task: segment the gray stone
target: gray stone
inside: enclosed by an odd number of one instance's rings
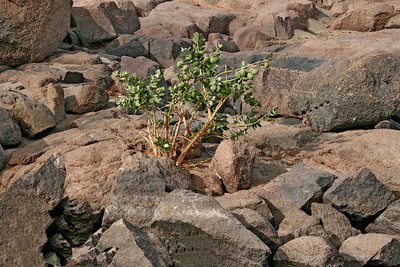
[[[389,205],[385,211],[377,218],[371,223],[367,226],[366,231],[367,232],[372,233],[370,232],[379,233],[396,235],[400,235],[400,200],[397,200]]]
[[[27,174],[18,179],[6,192],[4,196],[0,201],[0,231],[1,235],[0,252],[0,265],[5,266],[44,266],[44,260],[41,250],[47,240],[46,233],[46,228],[52,220],[48,212],[61,200],[64,192],[64,182],[66,175],[64,160],[60,153],[55,153],[37,170]]]
[[[312,203],[311,205],[312,215],[320,219],[325,230],[328,233],[333,235],[331,243],[338,247],[349,237],[357,235],[361,233],[360,231],[352,227],[350,222],[348,218],[344,215],[328,204]]]
[[[111,266],[146,266],[150,267],[155,266],[169,266],[170,261],[167,249],[162,244],[159,239],[152,234],[143,231],[139,228],[122,219],[113,224],[112,226],[103,233],[96,247],[99,252],[107,251],[111,248],[116,248],[116,252],[112,259]]]
[[[399,111],[400,100],[397,98],[400,86],[400,56],[386,52],[373,52],[367,51],[351,54],[331,60],[296,80],[291,91],[291,96],[289,100],[289,110],[295,114],[305,114],[306,121],[314,131],[336,131],[370,126],[374,126],[380,121],[390,118]]]
[[[150,43],[153,39],[154,38],[150,37],[138,35],[139,36],[135,36],[128,42],[127,43],[109,51],[110,54],[122,57],[123,56],[129,56],[135,58],[141,56],[143,56],[148,58],[150,57],[150,53],[149,46],[150,48]]]
[[[168,195],[156,208],[152,222],[151,231],[165,241],[176,265],[183,266],[191,265],[196,266],[265,266],[271,250],[255,235],[250,231],[231,214],[220,206],[213,198],[181,189],[177,189]]]
[[[18,98],[12,108],[12,116],[18,121],[25,136],[30,139],[34,138],[38,136],[44,132],[50,130],[54,128],[56,124],[55,118],[53,114],[48,107],[41,103],[28,97],[23,96],[23,97]]]
[[[121,70],[124,70],[132,74],[135,74],[135,76],[142,80],[146,80],[149,76],[150,74],[154,74],[159,68],[160,70],[160,65],[156,62],[152,60],[142,56],[135,58],[130,57],[126,56],[122,56],[121,59]]]
[[[362,168],[357,171],[351,172],[336,179],[331,188],[327,190],[323,198],[324,202],[333,205],[338,210],[346,215],[354,225],[363,228],[369,223],[374,216],[388,207],[390,203],[394,201],[395,197],[391,191],[383,184],[379,181],[371,171],[366,168]]]
[[[0,143],[0,171],[2,171],[6,166],[7,160],[5,152],[2,147]]]
[[[19,125],[14,121],[9,113],[6,109],[0,107],[0,144],[1,145],[5,147],[9,147],[18,146],[21,142],[22,139],[21,132]]]
[[[171,159],[165,157],[157,158],[138,153],[133,157],[128,157],[118,171],[107,200],[103,205],[106,207],[103,219],[103,226],[108,226],[122,218],[136,226],[143,226],[149,223],[153,215],[155,208],[162,199],[166,196],[168,192],[176,188],[190,188],[190,175],[174,163]]]
[[[4,64],[9,65],[19,65],[31,62],[37,62],[41,61],[54,52],[67,34],[70,24],[71,11],[72,1],[42,0],[38,1],[20,0],[17,1],[0,1],[0,8],[2,15],[2,22],[0,28],[0,38],[1,42],[0,59],[0,65]]]
[[[65,265],[71,257],[72,255],[72,251],[71,244],[63,237],[61,233],[57,233],[48,237],[48,241],[44,247],[44,250],[47,250],[49,248],[56,253],[62,265]],[[44,256],[47,258],[49,257]]]
[[[343,257],[335,247],[321,237],[309,236],[306,236],[297,238],[287,243],[280,247],[274,256],[273,261],[274,266],[312,266],[314,267],[327,266],[344,267],[344,262]]]
[[[214,156],[211,161],[210,169],[219,175],[223,182],[228,193],[236,192],[239,190],[251,188],[250,187],[252,179],[252,174],[255,158],[255,153],[254,149],[244,142],[231,140],[224,140],[219,145]]]
[[[108,91],[98,86],[92,85],[77,85],[64,88],[65,106],[65,111],[67,112],[81,114],[96,111],[103,109],[107,105],[109,98]]]
[[[371,233],[372,234],[363,234],[351,237],[344,241],[339,250],[342,255],[343,255],[346,266],[400,266],[400,236],[396,235],[391,235]]]

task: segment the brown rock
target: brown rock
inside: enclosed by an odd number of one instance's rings
[[[57,123],[61,122],[66,116],[65,112],[64,97],[64,91],[61,86],[54,83],[50,83],[43,87],[42,87],[35,91],[32,98],[42,103],[48,107],[53,114],[56,122]]]
[[[387,209],[377,218],[371,223],[367,226],[366,231],[366,232],[371,233],[378,233],[396,235],[400,235],[400,200],[397,200],[389,205]]]
[[[233,36],[233,40],[241,50],[250,50],[257,49],[259,48],[268,46],[270,42],[268,42],[272,40],[275,39],[271,37],[259,30],[255,27],[241,27],[241,28],[235,31]]]
[[[344,241],[339,251],[344,257],[345,264],[350,266],[365,265],[397,266],[400,265],[400,245],[399,236],[395,235],[377,234],[362,234],[357,236],[351,237]]]
[[[0,53],[0,64],[15,65],[20,65],[25,63],[42,61],[46,57],[52,54],[57,48],[67,34],[69,28],[72,2],[73,1],[49,0],[32,1],[26,0],[20,0],[16,1],[0,1],[0,10],[2,10],[2,23],[0,27],[0,39],[2,39]]]
[[[64,88],[65,100],[65,111],[73,113],[82,114],[103,109],[107,105],[109,98],[108,91],[100,87],[91,85],[79,85],[75,86]]]
[[[364,32],[369,31],[375,31],[382,30],[394,14],[394,7],[386,3],[373,2],[363,1],[358,1],[360,2],[355,2],[349,6],[348,10],[345,13],[334,20],[329,24],[329,27],[336,30],[351,30]]]
[[[1,107],[0,108],[0,126],[1,124],[0,133],[0,144],[4,147],[9,147],[18,146],[21,142],[21,131],[19,125],[14,121],[9,112],[5,109]],[[6,96],[6,94],[0,92],[0,103],[2,103],[1,98]]]
[[[214,156],[211,162],[211,169],[220,176],[228,192],[232,193],[242,189],[247,189],[250,187],[252,178],[252,171],[255,159],[255,152],[253,148],[248,146],[246,143],[240,141],[224,140],[218,147]]]
[[[160,65],[152,60],[142,56],[135,58],[125,56],[121,56],[121,69],[127,71],[132,74],[134,74],[140,79],[145,80],[148,78],[150,74],[154,74],[160,67]]]
[[[313,215],[320,219],[325,230],[329,233],[335,235],[336,244],[332,242],[335,246],[340,247],[344,240],[352,236],[358,235],[362,232],[352,227],[350,222],[347,217],[328,204],[312,203],[311,206],[312,215]]]
[[[340,254],[336,248],[321,237],[307,236],[297,238],[287,243],[280,247],[274,256],[273,260],[274,266],[313,266],[317,267],[322,266],[344,266],[343,256]]]

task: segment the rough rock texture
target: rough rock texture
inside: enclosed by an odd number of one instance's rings
[[[61,200],[64,190],[63,188],[66,175],[65,169],[64,160],[60,153],[55,153],[37,170],[23,176],[7,190],[0,202],[0,234],[1,238],[0,249],[0,265],[5,266],[21,266],[25,265],[34,266],[44,266],[44,260],[41,248],[47,242],[46,229],[48,225],[52,220],[48,212]]]
[[[42,61],[46,57],[52,54],[60,44],[66,35],[70,25],[70,21],[72,1],[66,0],[40,0],[36,1],[22,0],[16,1],[0,1],[0,10],[2,10],[2,22],[0,28],[0,64],[15,65],[20,65],[25,63]]]
[[[168,195],[158,206],[155,210],[151,230],[154,233],[167,245],[176,265],[217,266],[239,265],[242,266],[265,266],[270,252],[269,248],[255,235],[247,229],[230,213],[221,207],[213,198],[188,191],[177,189]]]
[[[258,212],[262,216],[269,221],[274,224],[273,216],[265,200],[263,199],[255,193],[251,191],[246,190],[242,190],[235,193],[223,195],[223,196],[215,198],[222,207],[230,211],[234,210],[245,209],[251,209]]]
[[[314,131],[335,131],[368,126],[373,126],[382,120],[388,119],[398,112],[399,100],[398,95],[400,86],[400,59],[399,55],[383,52],[369,52],[358,53],[330,61],[298,79],[294,84],[289,102],[289,108],[295,114],[305,114],[306,121]]]
[[[362,168],[357,171],[349,173],[340,177],[333,183],[332,187],[328,189],[323,198],[325,203],[332,204],[337,209],[344,214],[355,224],[361,227],[370,222],[371,218],[389,206],[390,203],[394,201],[395,197],[375,176],[371,171],[366,168]]]
[[[241,28],[235,31],[233,35],[233,40],[242,52],[244,50],[249,50],[261,48],[267,46],[273,38],[258,30],[254,28],[250,27],[241,27]]]
[[[21,140],[21,131],[19,125],[14,121],[9,113],[6,109],[0,107],[0,144],[4,147],[10,147],[17,146],[20,144]],[[5,95],[3,95],[0,90],[0,98]]]
[[[355,171],[363,167],[367,166],[385,186],[389,188],[396,196],[400,196],[400,184],[397,167],[400,163],[400,159],[396,156],[400,153],[400,146],[397,145],[400,138],[399,131],[386,129],[378,129],[376,130],[366,130],[348,131],[341,133],[329,133],[329,135],[319,136],[321,141],[303,147],[304,151],[299,154],[299,156],[316,163],[324,165],[339,174],[344,174],[350,171]]]
[[[142,34],[152,36],[172,36],[186,38],[192,38],[195,31],[199,31],[206,36],[210,33],[227,33],[229,22],[236,16],[232,13],[224,10],[207,8],[192,5],[175,1],[163,3],[158,5],[155,9],[150,12],[149,16],[140,20],[141,24],[141,28],[139,32]],[[175,18],[172,20],[169,18]]]
[[[332,239],[335,239],[336,242],[331,242],[338,247],[349,237],[357,235],[361,233],[360,231],[352,227],[350,222],[347,217],[328,204],[316,203],[312,203],[311,206],[312,215],[320,219],[325,230],[328,233],[333,235]]]
[[[56,123],[61,122],[66,116],[65,112],[64,97],[64,91],[60,85],[54,83],[50,83],[45,86],[38,89],[40,90],[35,91],[32,97],[39,102],[47,106],[54,116]]]
[[[237,192],[238,190],[247,189],[250,187],[252,179],[252,172],[255,159],[255,153],[254,149],[244,142],[229,140],[224,140],[219,145],[211,162],[211,169],[219,175],[223,182],[227,191],[230,193]]]
[[[155,266],[169,266],[170,259],[166,248],[162,244],[159,239],[152,234],[143,231],[139,228],[122,219],[110,225],[112,226],[104,232],[101,236],[96,247],[99,252],[107,251],[111,248],[116,248],[116,252],[110,264],[112,266],[146,266],[150,267]]]
[[[321,237],[307,236],[297,238],[285,244],[279,248],[274,256],[273,260],[274,266],[313,266],[317,267],[322,266],[344,266],[344,262],[343,257],[336,248],[322,238]]]
[[[150,74],[154,74],[160,67],[160,65],[156,62],[152,61],[152,60],[142,56],[135,58],[130,57],[126,56],[122,56],[121,59],[121,69],[127,71],[132,74],[134,74],[140,79],[144,80],[148,78]]]
[[[114,1],[106,2],[87,7],[72,7],[72,17],[75,27],[71,28],[79,37],[83,44],[89,44],[98,43],[114,39],[120,34],[133,33],[140,28],[140,22],[135,12],[131,10],[118,8]]]
[[[344,241],[339,251],[343,255],[346,266],[396,266],[400,265],[400,242],[399,240],[400,236],[396,235],[376,234],[362,234],[357,236],[351,237]]]
[[[2,147],[0,143],[0,171],[2,171],[5,167],[7,162],[6,155],[3,148]]]
[[[256,99],[261,102],[262,107],[256,109],[260,111],[264,111],[267,109],[278,108],[277,114],[283,116],[289,116],[293,114],[289,110],[289,100],[292,88],[295,81],[301,76],[302,72],[285,69],[282,69],[274,67],[266,69],[262,67],[259,67],[259,73],[254,77],[253,84],[254,88],[253,90],[253,94]],[[251,107],[245,103],[242,108],[242,112],[250,111]]]
[[[12,116],[18,121],[25,136],[30,139],[36,137],[44,132],[49,130],[53,128],[56,124],[55,118],[53,114],[48,107],[41,103],[28,97],[21,95],[16,101],[12,108]]]
[[[379,233],[396,235],[400,235],[400,200],[397,200],[388,206],[386,210],[377,218],[371,223],[370,223],[366,229],[367,232],[372,233]]]
[[[323,193],[333,182],[336,176],[330,173],[313,169],[304,164],[298,164],[290,171],[279,176],[269,183],[261,187],[255,189],[255,192],[272,204],[273,208],[271,210],[275,218],[279,223],[283,219],[282,215],[286,210],[301,209],[310,215],[310,207],[312,202],[321,202]]]
[[[334,20],[329,24],[329,27],[336,30],[349,30],[365,32],[368,31],[377,31],[382,30],[389,21],[394,15],[394,7],[388,3],[384,3],[365,1],[357,1],[357,2],[350,4],[346,12]]]
[[[64,89],[65,103],[65,111],[72,113],[82,114],[103,109],[107,104],[109,97],[107,90],[95,85],[78,85],[74,86],[71,86]]]
[[[190,175],[178,166],[169,158],[159,158],[148,156],[138,153],[133,157],[127,158],[124,163],[118,171],[107,200],[104,202],[105,210],[102,226],[108,226],[122,218],[134,225],[141,227],[147,224],[151,221],[154,211],[159,202],[171,191],[176,188],[183,188],[188,189],[190,186]]]

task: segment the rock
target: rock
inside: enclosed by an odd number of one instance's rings
[[[349,30],[365,32],[370,31],[377,31],[382,30],[389,21],[394,15],[394,7],[388,3],[384,3],[364,1],[358,1],[350,4],[348,10],[343,14],[334,20],[329,24],[329,27],[335,30]]]
[[[360,231],[352,227],[350,222],[347,217],[328,204],[312,203],[311,206],[312,215],[320,219],[325,230],[328,233],[333,235],[336,242],[330,242],[338,248],[348,237],[355,236],[361,233]]]
[[[281,212],[290,211],[294,209],[301,209],[310,215],[310,207],[312,202],[321,202],[322,198],[323,192],[328,189],[336,177],[336,176],[330,173],[310,168],[310,167],[304,164],[298,164],[288,172],[280,175],[272,181],[265,185],[254,190],[257,194],[271,203],[270,207],[275,219],[278,224],[283,220]],[[272,205],[275,208],[271,208]]]
[[[250,50],[257,49],[263,47],[269,46],[271,40],[275,39],[274,38],[252,27],[241,27],[241,28],[235,31],[233,35],[233,40],[239,48],[241,51],[246,50]]]
[[[133,33],[140,28],[140,22],[134,11],[120,8],[114,2],[110,1],[87,7],[72,7],[72,19],[75,25],[72,29],[79,37],[83,44],[89,44],[98,43],[114,39],[120,34]]]
[[[375,176],[371,171],[366,168],[362,168],[357,171],[349,173],[340,177],[333,183],[332,187],[328,189],[323,198],[324,202],[331,204],[337,209],[348,217],[352,223],[362,228],[366,226],[374,216],[388,207],[390,203],[394,201],[395,197]],[[364,201],[368,198],[368,202]]]
[[[69,241],[65,240],[61,233],[57,233],[48,237],[48,241],[44,247],[43,249],[44,251],[45,257],[48,261],[49,259],[49,254],[55,253],[57,257],[62,265],[65,265],[71,257],[72,255],[72,250],[71,245],[67,242]],[[52,248],[52,252],[47,252],[48,248]]]
[[[132,1],[134,4],[138,14],[142,17],[147,17],[151,11],[152,10],[158,5],[162,3],[169,1],[167,0],[132,0]]]
[[[64,198],[50,213],[54,220],[47,230],[47,233],[62,234],[63,237],[67,239],[69,244],[73,247],[78,247],[85,243],[94,232],[99,228],[100,228],[103,212],[98,211],[94,211],[88,202],[77,199],[71,200]]]
[[[389,129],[400,130],[400,123],[396,122],[395,120],[389,119],[390,120],[385,120],[378,123],[374,128],[377,129]]]
[[[95,55],[80,51],[74,51],[70,52],[66,52],[61,54],[57,54],[51,57],[49,57],[50,63],[57,63],[65,65],[69,64],[72,65],[93,65],[102,64],[102,62],[101,58],[97,55]]]
[[[25,0],[19,1],[1,1],[0,6],[0,10],[2,10],[2,24],[0,30],[0,39],[2,40],[0,56],[0,65],[4,64],[13,66],[31,62],[39,62],[54,52],[67,34],[70,25],[71,7],[73,2],[69,1],[43,0],[34,2]]]
[[[100,253],[97,249],[96,247],[100,238],[101,237],[103,233],[103,229],[100,229],[94,233],[82,246],[74,248],[72,248],[72,255],[70,260],[69,263],[73,265],[73,264],[78,265],[87,265],[92,264],[96,262],[96,258]]]
[[[170,252],[176,265],[217,266],[237,265],[244,266],[265,266],[270,253],[269,249],[259,238],[246,228],[231,214],[220,206],[215,200],[210,197],[201,195],[188,191],[177,189],[168,195],[156,208],[152,222],[151,231],[157,236],[164,240],[164,244],[169,247]],[[198,253],[202,253],[200,258]]]
[[[16,101],[12,108],[12,116],[18,121],[25,136],[30,139],[34,138],[47,131],[55,127],[56,123],[55,118],[53,114],[48,107],[41,103],[28,97],[21,95]]]
[[[7,147],[11,147],[18,146],[21,142],[22,138],[21,135],[21,131],[19,125],[13,120],[11,116],[7,110],[1,107],[0,108],[0,126],[1,124],[0,133],[0,145],[7,148]],[[2,94],[0,90],[0,99],[5,96],[6,96],[6,94]]]
[[[0,143],[0,171],[2,171],[6,166],[7,160],[6,155]]]
[[[371,223],[367,226],[366,231],[366,232],[371,233],[378,233],[396,235],[400,235],[400,200],[397,200],[389,205],[385,211],[377,218]]]
[[[182,48],[189,48],[192,44],[191,40],[174,37],[170,37],[168,38],[154,38],[150,43],[150,58],[155,61],[159,63],[163,68],[167,68],[174,65],[175,61],[180,55]]]
[[[150,43],[153,39],[154,38],[138,35],[130,39],[129,41],[122,45],[109,51],[110,54],[122,57],[123,56],[127,56],[135,58],[141,56],[149,58],[150,56],[150,50],[149,52]]]
[[[82,114],[103,109],[107,105],[109,98],[108,91],[100,87],[92,85],[78,85],[64,88],[65,100],[65,111],[73,113]]]
[[[84,77],[82,73],[80,72],[71,71],[67,71],[63,77],[62,76],[62,81],[65,83],[83,83],[84,81]]]
[[[149,76],[150,74],[154,74],[159,68],[160,70],[160,65],[150,59],[140,56],[136,58],[134,58],[126,56],[122,56],[121,59],[121,69],[127,71],[132,74],[135,74],[138,78],[142,80],[146,80]]]
[[[64,92],[63,88],[59,85],[54,83],[48,83],[46,86],[38,88],[40,89],[35,91],[32,98],[43,104],[47,106],[54,116],[56,123],[60,123],[66,116],[65,111],[64,96]]]
[[[231,11],[242,12],[246,12],[257,11],[264,3],[263,1],[253,0],[248,1],[244,2],[245,1],[231,0],[177,0],[179,1],[201,6],[211,8],[218,8],[227,10]]]
[[[272,253],[276,251],[281,244],[277,233],[272,224],[267,220],[258,212],[247,208],[242,209],[237,209],[230,211],[245,227],[251,231],[256,235],[271,249]]]
[[[304,73],[297,71],[273,67],[266,69],[263,67],[258,67],[259,73],[253,78],[253,94],[256,99],[261,102],[262,107],[257,109],[258,111],[263,112],[268,109],[278,107],[277,114],[281,116],[288,116],[292,115],[289,109],[289,100],[294,82]],[[243,104],[242,112],[250,111],[251,107],[247,104]]]
[[[110,225],[112,226],[103,233],[96,247],[99,252],[107,251],[111,248],[116,248],[116,252],[112,259],[111,266],[170,266],[169,262],[171,261],[166,248],[162,244],[159,239],[152,234],[143,231],[139,228],[122,219]]]
[[[45,262],[43,256],[41,249],[47,240],[46,233],[46,229],[51,220],[51,218],[48,212],[60,201],[63,196],[64,190],[64,181],[66,176],[64,160],[60,153],[56,153],[47,160],[39,169],[27,174],[23,176],[6,191],[4,195],[0,200],[0,229],[2,242],[0,244],[0,265],[7,266],[19,266],[23,265],[34,266],[43,266]]]
[[[284,215],[285,217],[279,225],[277,233],[283,243],[289,242],[289,241],[302,236],[317,236],[322,237],[329,241],[330,237],[320,224],[320,220],[316,217],[307,215],[304,211],[298,210],[293,209],[291,210],[285,210]]]
[[[335,59],[304,75],[295,81],[289,101],[289,110],[295,114],[305,114],[306,121],[314,131],[335,131],[372,126],[383,120],[388,119],[398,112],[398,102],[397,97],[400,80],[399,70],[400,66],[400,58],[394,54],[383,52],[368,52],[364,51]]]
[[[338,251],[335,247],[326,241],[322,237],[308,236],[297,238],[285,244],[279,248],[274,256],[273,261],[274,266],[344,266],[344,262],[343,257]]]
[[[221,206],[229,211],[237,210],[242,209],[251,209],[258,212],[262,216],[273,224],[275,223],[273,216],[267,204],[264,199],[263,199],[255,193],[251,191],[246,190],[242,190],[232,194],[227,194],[220,197],[216,197],[215,199]]]
[[[161,37],[172,36],[183,38],[192,38],[195,31],[199,31],[207,37],[209,33],[228,33],[228,26],[230,22],[236,16],[232,13],[227,11],[210,8],[201,7],[175,1],[161,3],[153,10],[150,13],[148,17],[141,19],[141,28],[139,33],[144,35]],[[174,20],[169,19],[173,16]]]
[[[133,157],[127,158],[119,170],[107,199],[104,204],[106,207],[102,225],[109,226],[114,222],[122,218],[137,226],[141,227],[148,224],[151,220],[155,209],[159,202],[166,196],[168,192],[176,188],[189,188],[189,174],[179,167],[169,158],[160,158],[148,156],[138,153]]]
[[[395,235],[375,234],[362,234],[357,236],[351,237],[344,241],[339,251],[343,255],[346,266],[366,266],[370,265],[377,266],[396,266],[400,264],[400,247],[399,236]]]
[[[247,189],[250,187],[252,179],[252,171],[255,159],[255,151],[245,143],[240,141],[224,140],[218,147],[214,156],[211,161],[211,169],[221,177],[226,189],[230,193],[237,192],[238,190]]]

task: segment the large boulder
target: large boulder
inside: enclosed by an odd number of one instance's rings
[[[0,133],[0,145],[1,145],[5,147],[11,147],[19,145],[22,139],[21,135],[21,131],[19,126],[12,118],[12,117],[6,109],[0,107],[0,126],[1,124]],[[6,96],[5,92],[2,94],[0,90],[0,98],[2,98],[2,96]]]
[[[4,196],[0,200],[0,234],[1,238],[0,249],[0,265],[5,266],[20,266],[24,265],[33,266],[44,266],[45,262],[42,252],[42,249],[47,240],[46,233],[46,228],[52,222],[49,212],[62,198],[64,190],[64,182],[66,175],[64,160],[60,153],[55,153],[37,170],[23,176],[7,190]]]
[[[0,64],[15,65],[20,65],[25,63],[42,61],[46,57],[52,54],[61,43],[68,31],[70,25],[70,21],[72,1],[56,0],[40,0],[36,1],[22,0],[17,1],[0,1],[0,10],[2,10],[2,21],[0,29],[1,48],[0,51]]]
[[[120,34],[133,33],[140,28],[140,23],[135,11],[118,7],[114,1],[95,4],[87,7],[72,7],[72,18],[74,25],[73,30],[84,44],[98,43],[114,39]]]
[[[288,108],[295,114],[305,114],[306,121],[314,131],[335,131],[361,127],[372,126],[383,120],[390,118],[398,112],[400,101],[398,97],[400,85],[400,57],[394,53],[364,51],[335,59],[324,64],[320,67],[302,76],[294,82]]]
[[[64,90],[65,111],[72,113],[82,114],[103,109],[107,104],[109,99],[109,95],[107,90],[95,85],[81,85],[66,87]]]
[[[346,215],[351,220],[353,224],[363,228],[369,223],[372,218],[388,207],[390,203],[394,201],[395,197],[389,189],[382,184],[371,171],[366,168],[362,168],[357,171],[349,173],[338,178],[323,196],[324,202],[332,204],[337,209]]]
[[[255,150],[246,143],[240,141],[228,140],[224,140],[218,147],[214,156],[211,161],[211,169],[221,177],[226,189],[229,193],[237,192],[239,190],[250,188],[252,179],[252,172],[255,160]]]
[[[400,200],[397,200],[389,205],[385,211],[377,218],[371,223],[367,226],[366,231],[370,233],[379,233],[396,235],[400,235]]]
[[[177,189],[168,195],[156,208],[152,222],[151,231],[165,241],[165,245],[168,246],[176,265],[185,266],[189,265],[202,266],[226,266],[230,265],[239,266],[265,266],[271,252],[269,248],[255,235],[250,231],[230,213],[224,209],[211,197],[205,196],[181,189]]]
[[[394,7],[387,3],[364,1],[356,1],[350,5],[345,13],[338,17],[329,24],[329,27],[335,30],[349,30],[365,32],[368,31],[375,31],[382,30],[389,21],[394,15]]]

